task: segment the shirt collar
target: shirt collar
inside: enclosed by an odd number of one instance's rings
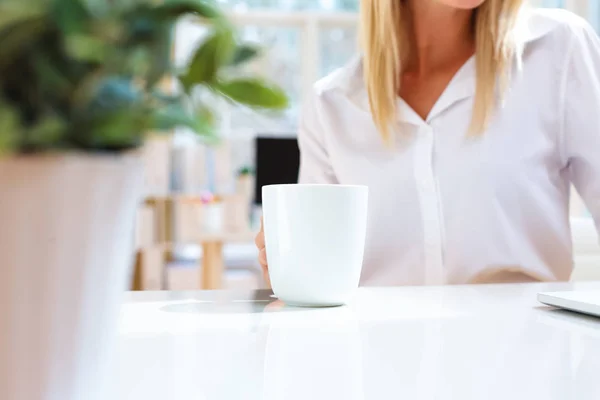
[[[368,96],[363,79],[363,73],[362,56],[358,55],[349,63],[318,83],[316,88],[321,92],[331,90],[337,90],[364,112],[370,112]],[[475,57],[471,57],[454,77],[446,90],[442,95],[431,111],[428,120],[432,119],[456,102],[473,96],[475,92],[476,77]],[[515,33],[518,43],[523,47],[545,36],[553,30],[557,25],[556,19],[547,17],[551,11],[536,9],[524,8],[515,28]],[[399,97],[398,105],[403,122],[419,125],[423,123],[422,119]]]

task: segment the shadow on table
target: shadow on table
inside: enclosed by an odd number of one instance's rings
[[[590,336],[600,337],[600,318],[593,316],[567,310],[544,306],[535,307],[542,312],[537,316],[537,321],[546,325],[556,328],[574,333],[582,334]]]
[[[160,311],[172,313],[205,314],[250,314],[280,312],[315,312],[321,309],[286,306],[283,302],[274,297],[271,291],[265,290],[259,290],[254,292],[250,296],[242,297],[233,297],[226,292],[221,292],[221,297],[217,293],[214,300],[198,300],[190,299],[189,301],[173,304],[169,304],[160,308]]]

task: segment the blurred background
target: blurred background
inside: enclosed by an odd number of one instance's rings
[[[170,138],[158,137],[149,141],[144,150],[148,167],[147,186],[148,200],[139,212],[137,277],[135,289],[254,288],[262,286],[262,276],[255,261],[256,255],[252,239],[260,221],[260,194],[258,188],[264,184],[296,182],[298,154],[295,138],[301,100],[314,82],[347,62],[357,51],[357,13],[359,0],[218,0],[238,26],[240,33],[246,40],[264,45],[267,50],[247,68],[273,79],[285,89],[291,98],[291,109],[280,115],[260,115],[224,102],[214,105],[220,115],[219,132],[223,140],[217,147],[209,148],[199,143],[192,133],[180,129]],[[600,262],[600,253],[593,225],[579,199],[575,195],[572,208],[576,254],[582,264]],[[566,8],[586,18],[600,33],[600,0],[530,0],[532,6]],[[183,63],[192,53],[204,35],[203,28],[193,21],[181,21],[177,29],[174,56],[177,63]],[[211,273],[202,273],[202,262]]]

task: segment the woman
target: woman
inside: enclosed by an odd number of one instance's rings
[[[600,41],[587,22],[563,10],[526,10],[522,0],[361,0],[362,58],[318,82],[305,110],[298,136],[301,153],[300,183],[364,184],[370,187],[369,223],[362,280],[362,285],[405,285],[568,280],[573,268],[568,212],[570,183],[576,187],[598,223],[600,219]],[[268,269],[262,231],[256,240],[263,268]]]

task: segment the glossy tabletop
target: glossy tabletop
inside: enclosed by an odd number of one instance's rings
[[[600,319],[554,310],[537,303],[536,292],[576,289],[600,291],[600,283],[487,285],[419,288],[362,288],[349,306],[321,309],[286,308],[265,292],[243,293],[221,292],[131,292],[123,305],[114,382],[119,400],[250,400],[255,399],[276,400],[348,400],[421,399],[494,400],[499,399],[600,400]]]

